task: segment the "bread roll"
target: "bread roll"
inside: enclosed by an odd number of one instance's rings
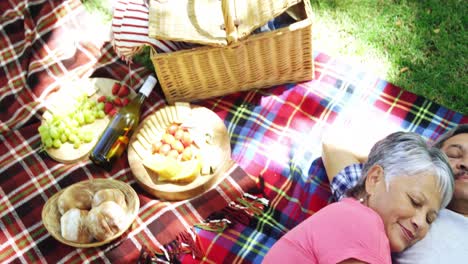
[[[105,201],[98,206],[92,208],[88,215],[87,219],[87,223],[88,229],[95,239],[99,241],[103,241],[108,239],[124,229],[127,222],[127,217],[125,211],[116,203],[112,201]]]
[[[73,208],[77,208],[83,210],[90,210],[92,205],[93,193],[89,188],[83,185],[74,185],[66,189],[60,196],[57,203],[59,211],[62,215],[70,209]]]
[[[92,206],[93,208],[98,206],[104,202],[107,201],[112,201],[116,203],[120,206],[125,210],[126,208],[126,202],[124,193],[121,190],[117,189],[102,189],[95,193],[93,197]]]
[[[61,228],[61,234],[64,239],[75,242],[80,243],[90,243],[93,239],[92,235],[90,234],[86,225],[86,219],[89,211],[73,208],[68,210],[65,214],[61,216],[60,220]]]

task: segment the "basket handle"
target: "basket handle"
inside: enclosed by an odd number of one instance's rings
[[[225,25],[225,27],[227,42],[230,43],[237,42],[238,38],[237,29],[235,24],[235,20],[232,15],[235,15],[235,0],[222,0],[222,8]]]

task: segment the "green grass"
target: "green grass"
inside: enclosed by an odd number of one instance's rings
[[[446,107],[468,115],[467,65],[466,61],[468,36],[465,32],[465,28],[468,22],[468,4],[462,0],[351,0],[311,0],[314,14],[313,41],[314,49],[335,56],[343,57],[354,63],[361,64],[382,78],[404,89],[427,98]],[[106,1],[94,0],[82,0],[89,11],[102,16],[104,20],[110,20],[110,13]],[[152,70],[152,66],[148,56],[148,52],[144,52],[134,59]]]
[[[102,19],[103,23],[110,23],[112,19],[112,11],[111,2],[114,0],[80,0],[83,4],[87,11],[96,16],[98,16]]]
[[[467,66],[466,61],[468,39],[465,30],[468,21],[466,15],[468,10],[466,1],[457,1],[453,0],[443,1],[435,0],[429,1],[349,0],[312,0],[314,15],[314,49],[321,51],[333,56],[343,56],[351,60],[365,65],[382,78],[404,89],[425,97],[437,103],[464,114],[468,114]]]

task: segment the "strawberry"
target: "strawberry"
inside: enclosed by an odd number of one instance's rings
[[[114,98],[113,102],[115,105],[120,107],[123,106],[121,99],[119,97],[115,97],[117,98]]]
[[[106,98],[107,100],[106,96],[103,96],[99,97],[97,101],[100,102],[106,102]]]
[[[118,110],[115,108],[113,108],[109,113],[108,115],[112,117],[113,116],[116,114]]]
[[[128,97],[124,98],[122,100],[122,106],[126,106],[130,101]]]
[[[119,90],[118,92],[118,96],[121,98],[123,98],[129,95],[130,94],[130,90],[127,85],[122,85]]]
[[[117,95],[121,87],[120,83],[116,83],[118,82],[114,83],[112,89],[112,93],[113,95]]]
[[[109,114],[114,108],[113,104],[109,102],[106,102],[104,106],[104,112],[107,114]]]

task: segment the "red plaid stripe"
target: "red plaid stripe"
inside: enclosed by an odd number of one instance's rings
[[[272,205],[248,226],[237,224],[219,234],[195,229],[206,256],[201,262],[210,263],[229,262],[258,263],[274,242],[285,232],[324,206],[328,202],[329,188],[320,158],[320,135],[324,126],[348,118],[367,117],[364,112],[352,112],[361,108],[371,110],[379,116],[402,129],[419,132],[432,140],[455,124],[468,122],[468,117],[444,108],[374,77],[360,72],[351,66],[319,53],[315,57],[316,79],[310,82],[228,95],[198,103],[211,109],[223,119],[230,133],[233,158],[238,164],[217,187],[203,195],[190,200],[176,203],[163,202],[149,195],[134,182],[126,157],[119,159],[110,172],[104,171],[87,161],[66,165],[55,162],[40,150],[40,140],[37,134],[43,102],[49,93],[62,88],[59,84],[61,80],[77,77],[108,77],[123,81],[131,87],[138,87],[150,72],[135,65],[129,67],[118,59],[111,46],[104,37],[94,38],[89,33],[95,30],[79,1],[0,1],[0,10],[4,10],[1,18],[0,43],[0,262],[45,263],[68,263],[95,262],[128,263],[136,260],[143,245],[158,249],[179,233],[205,218],[211,212],[218,210],[250,188],[255,186],[259,175],[264,179],[265,193]],[[49,235],[42,224],[40,215],[43,205],[53,194],[74,183],[92,178],[114,178],[131,184],[140,196],[141,208],[133,227],[121,239],[100,248],[78,249],[63,245]],[[163,95],[155,89],[145,103],[143,118],[164,105]],[[182,256],[183,262],[194,262],[190,256]],[[79,31],[81,38],[72,38]],[[244,170],[255,177],[248,177]]]
[[[0,31],[0,55],[1,59],[0,78],[1,89],[0,164],[0,227],[0,262],[52,263],[65,262],[70,263],[88,261],[102,262],[112,260],[115,252],[126,252],[126,258],[136,258],[142,245],[160,246],[172,240],[177,233],[204,219],[209,213],[222,207],[242,193],[244,189],[255,186],[242,169],[234,165],[224,181],[206,197],[180,203],[161,202],[148,195],[135,184],[126,159],[119,160],[111,172],[104,172],[87,161],[71,165],[60,164],[50,159],[40,148],[40,139],[37,133],[43,102],[47,94],[59,89],[61,80],[77,77],[84,77],[94,70],[93,77],[108,77],[120,80],[132,87],[139,87],[149,71],[139,67],[129,66],[119,61],[110,44],[86,36],[92,26],[84,22],[90,20],[79,1],[2,1],[0,10],[5,10]],[[73,183],[94,177],[110,177],[131,183],[140,195],[141,209],[133,227],[123,238],[105,247],[88,249],[75,249],[58,242],[48,234],[41,221],[41,210],[48,198]],[[164,105],[162,98],[155,90],[145,103],[143,116],[148,115]],[[85,35],[81,40],[63,38],[71,37],[70,32],[80,32]]]

